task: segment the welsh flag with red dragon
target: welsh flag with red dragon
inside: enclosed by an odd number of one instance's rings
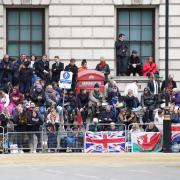
[[[134,152],[160,152],[162,149],[162,137],[161,133],[157,132],[135,132],[131,134],[132,150]]]

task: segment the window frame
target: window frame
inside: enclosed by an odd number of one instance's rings
[[[8,46],[10,41],[11,44],[13,42],[18,44],[18,54],[20,57],[20,44],[23,43],[29,43],[30,45],[30,57],[33,53],[32,52],[32,44],[34,43],[38,44],[38,43],[42,44],[42,54],[39,56],[37,57],[41,57],[45,52],[45,8],[7,8],[6,11],[6,53],[10,52],[9,51]],[[32,14],[34,10],[40,11],[42,14],[42,25],[33,25],[32,22]],[[37,26],[42,27],[42,40],[32,40],[32,28],[33,26]],[[30,26],[30,40],[21,40],[20,37],[20,28],[24,26]],[[30,13],[30,25],[21,25],[20,22],[20,12],[26,12],[24,11],[29,11]],[[18,13],[18,25],[9,25],[8,18],[8,13],[13,11],[17,11]],[[18,26],[18,36],[19,34],[18,40],[9,40],[9,26]],[[9,56],[13,57],[17,57],[16,56],[12,56],[10,53]],[[26,56],[29,57],[29,55]]]
[[[140,8],[142,7],[136,8],[127,8],[123,7],[125,8],[117,8],[117,9],[116,13],[117,11],[116,25],[117,29],[116,27],[116,40],[118,39],[119,31],[119,27],[122,26],[128,26],[129,30],[129,40],[126,39],[125,41],[130,45],[130,43],[137,42],[141,43],[140,44],[140,52],[138,52],[138,54],[141,59],[147,56],[143,56],[141,55],[142,53],[142,43],[148,42],[152,42],[152,48],[151,57],[152,55],[154,62],[155,60],[155,24],[156,26],[155,17],[155,8]],[[144,26],[151,26],[149,25],[142,25],[142,12],[144,11],[151,11],[152,13],[152,41],[144,40],[142,42],[142,27]],[[135,11],[139,11],[141,13],[140,18],[140,20],[141,24],[139,25],[130,25],[130,12],[134,10]],[[131,34],[130,31],[130,27],[133,26],[139,26],[141,27],[140,30],[140,39],[141,37],[140,41],[138,40],[139,41],[133,40],[131,42],[130,38]],[[119,22],[119,13],[122,9],[122,11],[124,10],[128,11],[129,15],[129,25],[120,25]],[[130,46],[128,46],[128,54],[130,57],[131,53],[130,50]]]

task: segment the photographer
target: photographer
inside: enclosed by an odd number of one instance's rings
[[[7,83],[10,83],[8,82],[12,83],[13,73],[13,65],[11,61],[9,59],[9,55],[7,54],[5,55],[4,55],[3,59],[0,63],[0,86],[4,88],[6,88]]]

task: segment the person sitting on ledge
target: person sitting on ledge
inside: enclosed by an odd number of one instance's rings
[[[151,72],[155,74],[157,73],[157,70],[156,65],[153,61],[153,57],[151,55],[148,59],[148,61],[144,64],[143,69],[143,76],[148,76]]]
[[[140,76],[141,74],[142,65],[140,59],[137,54],[139,53],[135,50],[134,51],[133,49],[132,54],[129,59],[129,70],[130,76]]]

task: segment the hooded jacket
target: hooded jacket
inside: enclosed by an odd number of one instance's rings
[[[24,98],[22,93],[20,93],[18,88],[15,88],[16,92],[12,92],[10,95],[10,101],[13,105],[18,106],[16,105],[22,104]]]

